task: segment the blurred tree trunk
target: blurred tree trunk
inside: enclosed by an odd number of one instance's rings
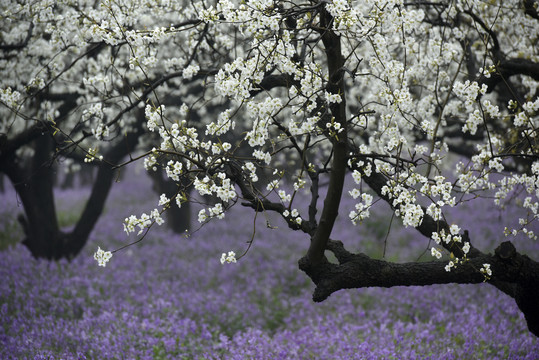
[[[63,189],[75,188],[75,173],[71,172],[67,172],[69,173],[66,173],[61,182],[61,183],[60,187]]]
[[[53,258],[61,236],[57,219],[53,192],[54,174],[51,168],[50,155],[54,148],[53,140],[47,136],[41,136],[35,140],[35,155],[28,164],[24,164],[14,157],[7,173],[19,196],[24,209],[24,215],[20,214],[19,219],[25,234],[24,245],[28,247],[35,257]]]
[[[73,188],[77,186],[92,186],[94,179],[94,173],[95,167],[89,166],[83,166],[77,171],[71,171],[67,172],[61,180],[61,185],[59,186],[63,189]],[[120,171],[120,176],[122,173]]]
[[[114,171],[111,164],[116,164],[132,150],[138,141],[139,132],[128,136],[105,154],[106,162],[102,161],[97,164],[98,172],[92,186],[92,190],[84,209],[75,226],[71,232],[63,232],[59,227],[54,199],[54,187],[55,175],[51,165],[55,147],[54,140],[47,134],[40,136],[35,141],[35,154],[31,161],[25,165],[16,155],[0,163],[0,169],[7,174],[18,193],[24,209],[24,214],[19,214],[19,220],[24,230],[25,238],[22,242],[36,258],[56,259],[65,258],[71,259],[80,253],[102,212],[114,178]]]
[[[185,202],[180,209],[175,203],[172,203],[166,212],[167,224],[174,233],[180,234],[190,230],[191,214],[191,209],[190,202]],[[150,171],[148,172],[153,182],[153,189],[159,194],[164,194],[169,198],[176,194],[180,188],[177,183],[165,177],[162,171]],[[187,184],[182,183],[181,188],[187,188]],[[185,181],[184,177],[180,178],[180,182]]]

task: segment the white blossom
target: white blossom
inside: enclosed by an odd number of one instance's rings
[[[221,264],[230,263],[235,263],[237,262],[236,255],[234,251],[230,251],[227,253],[223,253],[220,260]]]
[[[480,268],[481,273],[485,274],[487,276],[492,276],[492,271],[489,263],[484,263],[481,269]]]
[[[101,266],[105,267],[107,263],[111,258],[112,257],[112,253],[109,251],[103,251],[99,246],[98,249],[94,254],[94,258],[98,263],[99,266]]]

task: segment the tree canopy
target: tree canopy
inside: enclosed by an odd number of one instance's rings
[[[153,225],[163,223],[162,212],[200,198],[209,199],[197,215],[200,223],[226,217],[226,210],[238,203],[259,212],[277,212],[293,231],[302,231],[311,241],[298,265],[315,283],[314,301],[322,301],[339,289],[363,287],[488,282],[516,299],[534,335],[539,335],[539,264],[513,246],[513,237],[536,242],[539,201],[539,159],[537,133],[539,103],[538,4],[535,0],[515,1],[316,1],[202,1],[184,2],[127,0],[95,1],[2,2],[1,59],[1,114],[0,169],[16,182],[19,164],[44,152],[54,158],[121,167],[140,160],[149,172],[162,169],[178,186],[174,196],[160,195],[157,208],[126,217],[125,232],[145,232]],[[346,239],[331,239],[336,216],[349,216],[351,226],[361,226],[376,201],[387,202],[404,225],[419,230],[433,261],[399,264],[346,251]],[[464,229],[443,214],[447,210],[481,197],[491,197],[493,207],[517,201],[526,211],[523,217],[505,218],[506,228],[493,255],[474,247],[473,229]],[[354,212],[338,214],[343,195],[357,200]],[[357,185],[348,194],[342,189],[348,175]],[[112,254],[99,250],[95,255],[103,266]],[[236,262],[235,252],[225,252],[221,262]],[[336,256],[338,263],[327,261],[326,249]]]

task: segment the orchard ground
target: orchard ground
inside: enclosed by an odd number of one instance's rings
[[[10,185],[0,197],[0,243],[2,247],[0,269],[0,359],[535,359],[539,358],[539,340],[528,332],[524,319],[513,300],[489,285],[442,285],[423,287],[370,288],[337,292],[320,305],[310,300],[314,284],[298,269],[297,261],[308,248],[308,239],[300,233],[289,230],[283,222],[272,215],[259,214],[254,222],[252,210],[238,206],[221,221],[217,220],[186,236],[172,234],[164,227],[154,227],[142,242],[115,254],[105,268],[98,266],[92,255],[98,248],[113,250],[137,238],[127,239],[121,221],[131,214],[139,215],[156,207],[158,201],[145,174],[130,171],[114,186],[105,211],[82,254],[72,261],[51,262],[33,259],[25,247],[16,243],[22,236],[16,221],[16,214],[22,210]],[[354,228],[346,218],[351,204],[344,206],[333,239],[346,239],[349,249],[396,261],[423,260],[431,259],[427,240],[414,230],[400,227],[396,218],[385,241],[391,216],[386,214],[381,204],[377,204],[369,220]],[[517,216],[514,209],[497,210],[487,201],[474,201],[454,212],[448,220],[470,231],[477,247],[489,251],[503,239],[500,217]],[[88,187],[75,190],[58,190],[58,206],[62,224],[70,227],[82,207],[82,201],[89,192]],[[248,253],[235,264],[220,265],[221,254],[233,249],[239,257],[253,236],[254,241]],[[517,249],[539,260],[539,243],[515,239]]]

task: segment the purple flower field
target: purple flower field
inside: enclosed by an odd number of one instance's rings
[[[450,285],[423,287],[374,288],[340,291],[321,304],[311,301],[313,284],[297,267],[297,261],[307,249],[308,239],[301,234],[290,231],[282,221],[270,215],[259,214],[255,222],[251,210],[238,206],[223,220],[213,222],[188,236],[174,235],[164,227],[154,227],[142,242],[115,254],[105,268],[98,266],[92,255],[98,248],[113,250],[135,239],[126,239],[121,222],[126,216],[149,211],[157,205],[158,198],[142,172],[114,185],[106,210],[82,254],[71,262],[63,261],[56,263],[33,259],[23,245],[3,246],[0,270],[0,359],[539,359],[539,340],[528,332],[524,319],[513,300],[489,285]],[[390,216],[372,215],[370,221],[354,228],[346,218],[349,211],[343,209],[335,238],[343,239],[350,250],[359,250],[381,257]],[[452,214],[456,222],[478,240],[475,245],[489,250],[501,239],[498,216],[514,216],[511,209],[502,214],[485,203],[469,204],[469,211]],[[387,240],[386,259],[399,261],[416,260],[429,243],[413,230],[398,227],[395,220]],[[0,242],[12,241],[22,235],[16,225],[17,197],[8,185],[6,192],[0,195]],[[79,209],[89,189],[58,191],[58,208],[67,226]],[[256,223],[254,242],[247,255],[235,264],[220,265],[220,254],[233,249],[239,256],[246,249]],[[517,249],[539,260],[539,244],[514,240]],[[267,220],[279,229],[273,230],[266,227]],[[428,251],[421,259],[432,259]]]

